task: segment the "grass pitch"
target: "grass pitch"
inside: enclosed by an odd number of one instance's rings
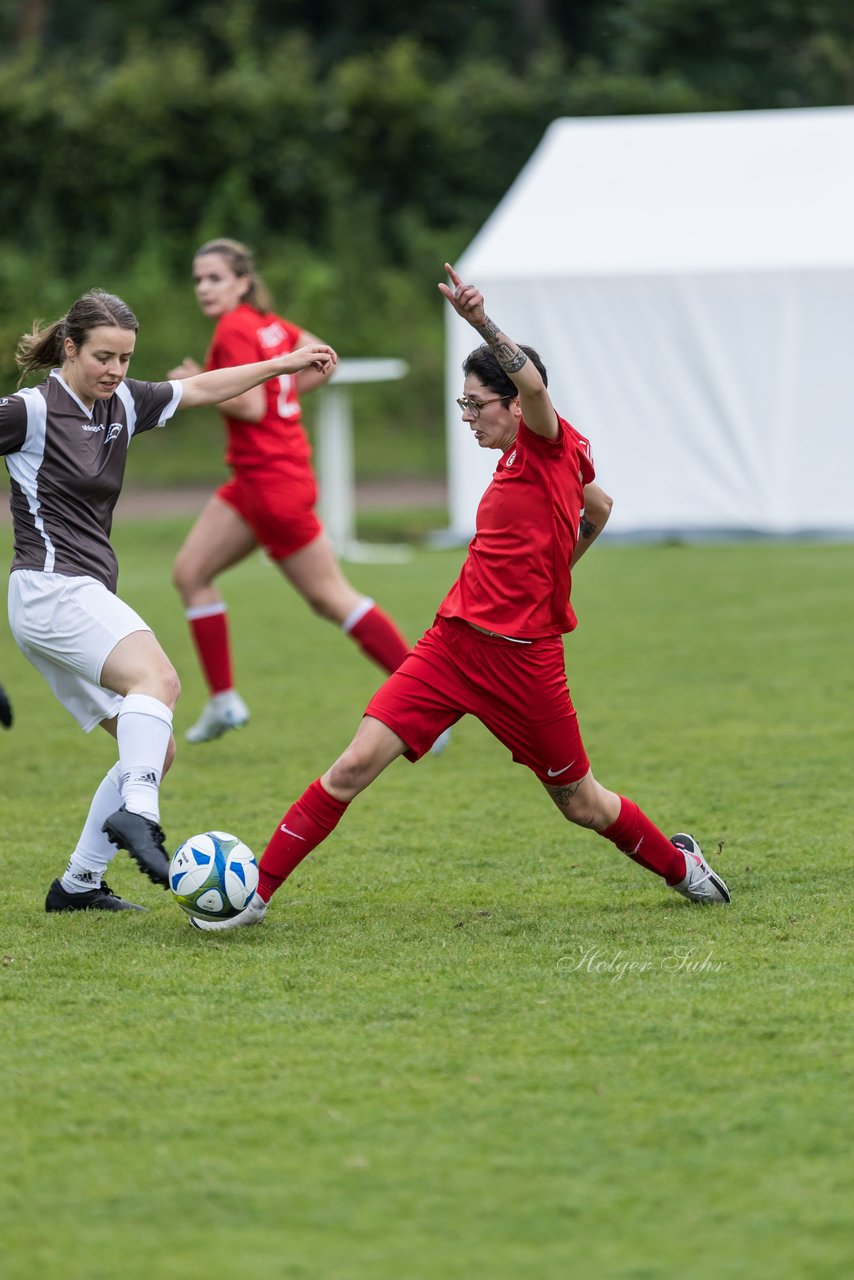
[[[463,722],[444,757],[394,765],[353,807],[333,837],[298,870],[259,929],[216,938],[191,932],[181,912],[120,853],[109,872],[113,887],[151,908],[142,917],[45,916],[42,898],[74,842],[94,786],[113,760],[107,735],[82,736],[2,631],[0,675],[15,702],[16,726],[0,736],[3,846],[0,1041],[4,1138],[0,1238],[6,1280],[518,1280],[618,1280],[832,1280],[852,1274],[848,1140],[842,1120],[849,1091],[850,779],[854,685],[849,616],[854,547],[760,544],[712,548],[597,546],[576,573],[580,628],[568,642],[570,682],[597,777],[634,798],[668,831],[694,831],[734,891],[730,909],[692,907],[596,837],[565,824],[538,785],[473,721]],[[254,712],[249,728],[204,747],[183,746],[161,796],[169,844],[208,827],[233,830],[260,854],[283,810],[347,743],[379,676],[336,631],[313,617],[273,571],[257,557],[226,576],[240,688]],[[120,528],[121,591],[153,625],[185,681],[175,725],[181,738],[204,698],[168,570],[184,521]],[[349,566],[349,575],[417,637],[455,575],[462,553],[417,553],[410,566]]]

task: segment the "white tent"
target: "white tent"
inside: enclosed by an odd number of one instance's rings
[[[557,120],[457,266],[465,280],[483,289],[489,314],[517,340],[534,345],[544,357],[557,410],[590,439],[601,483],[616,499],[609,530],[623,534],[854,532],[854,107],[669,116]],[[461,360],[478,341],[472,329],[448,310],[448,454],[452,536],[470,537],[476,506],[498,457],[479,451],[452,400],[462,392]]]

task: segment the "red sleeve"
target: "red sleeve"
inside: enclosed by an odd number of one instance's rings
[[[568,441],[568,446],[576,452],[582,484],[586,485],[592,482],[595,478],[596,473],[589,441],[578,432],[565,419],[559,419]]]
[[[520,423],[520,434],[524,433],[527,445],[543,452],[558,457],[568,450],[570,458],[575,453],[583,485],[593,482],[596,475],[589,441],[579,433],[564,419],[558,415],[560,434],[553,440],[533,432],[522,419]]]
[[[221,318],[216,327],[205,365],[207,370],[258,362],[266,357],[261,351],[254,323],[247,324],[244,317],[232,312]]]
[[[583,437],[576,434],[576,446],[578,455],[582,481],[583,486],[592,483],[595,478],[596,474],[589,442]]]
[[[279,317],[280,323],[287,334],[290,341],[290,350],[292,351],[301,345],[301,335],[303,331],[301,327]]]

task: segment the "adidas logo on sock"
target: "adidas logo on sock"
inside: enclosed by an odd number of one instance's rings
[[[159,780],[157,772],[153,770],[141,770],[139,771],[129,771],[121,775],[120,782],[122,792],[129,785],[143,785],[158,786]]]
[[[79,884],[96,887],[100,886],[100,876],[92,871],[75,871],[70,873],[70,879]]]

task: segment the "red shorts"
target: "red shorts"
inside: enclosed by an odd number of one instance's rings
[[[440,733],[466,714],[474,715],[510,750],[513,760],[530,768],[546,785],[553,786],[582,779],[590,768],[567,685],[562,637],[557,636],[522,644],[483,634],[460,619],[439,617],[395,672],[391,674],[369,703],[364,713],[383,722],[407,744],[406,758],[416,761],[426,753]]]
[[[257,470],[252,472],[240,471],[217,490],[216,496],[233,508],[250,527],[260,545],[274,561],[284,560],[310,543],[322,532],[322,526],[314,511],[317,495],[316,483],[310,471],[293,476]]]

